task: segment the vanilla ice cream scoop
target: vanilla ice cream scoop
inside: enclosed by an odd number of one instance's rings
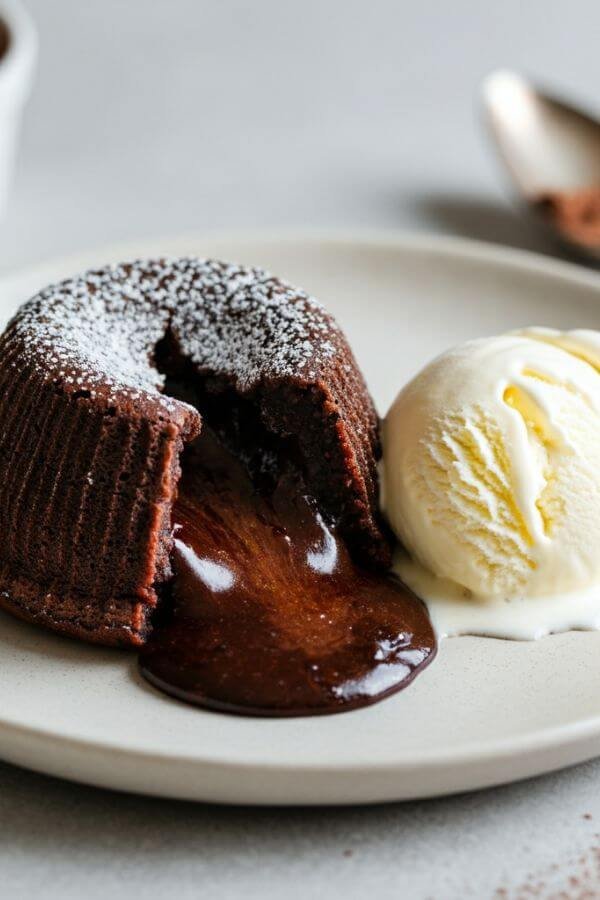
[[[428,571],[459,586],[467,597],[498,600],[566,594],[600,584],[600,332],[582,330],[563,333],[549,329],[536,328],[463,344],[432,361],[399,393],[383,425],[383,505],[391,526],[410,554]]]

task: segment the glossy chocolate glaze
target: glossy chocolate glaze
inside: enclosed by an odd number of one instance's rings
[[[170,619],[158,626],[141,654],[140,663],[144,676],[160,689],[190,703],[232,713],[265,716],[292,716],[338,712],[369,704],[403,688],[434,658],[437,643],[424,605],[395,579],[358,569],[334,529],[324,521],[313,500],[306,496],[298,467],[277,461],[271,466],[274,478],[262,472],[251,479],[248,468],[206,428],[186,454],[179,496],[174,509],[175,533],[173,599]]]

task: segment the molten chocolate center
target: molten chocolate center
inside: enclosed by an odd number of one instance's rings
[[[369,704],[406,686],[434,657],[437,645],[425,607],[395,579],[361,570],[353,562],[344,543],[322,517],[315,502],[307,496],[300,471],[288,461],[277,469],[277,477],[266,487],[263,479],[250,477],[247,467],[207,428],[187,452],[179,495],[174,511],[175,534],[173,598],[171,618],[156,629],[140,658],[142,672],[155,686],[183,700],[214,709],[247,715],[286,716],[337,712]]]

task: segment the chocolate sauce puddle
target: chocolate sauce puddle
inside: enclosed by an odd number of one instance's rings
[[[156,687],[184,701],[225,712],[263,716],[295,716],[339,712],[370,704],[406,686],[436,655],[435,637],[424,605],[395,579],[360,570],[351,560],[344,544],[324,521],[313,500],[306,496],[301,476],[291,464],[285,466],[269,490],[257,488],[241,461],[222,445],[208,428],[187,452],[179,495],[174,511],[175,532],[173,606],[169,620],[157,627],[140,656],[141,673]]]

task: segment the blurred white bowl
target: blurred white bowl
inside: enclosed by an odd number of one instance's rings
[[[38,42],[35,27],[28,12],[19,0],[0,0],[0,20],[7,26],[9,39],[7,48],[0,58],[0,218],[4,215],[12,173],[20,127],[22,110],[29,95],[36,63]]]

